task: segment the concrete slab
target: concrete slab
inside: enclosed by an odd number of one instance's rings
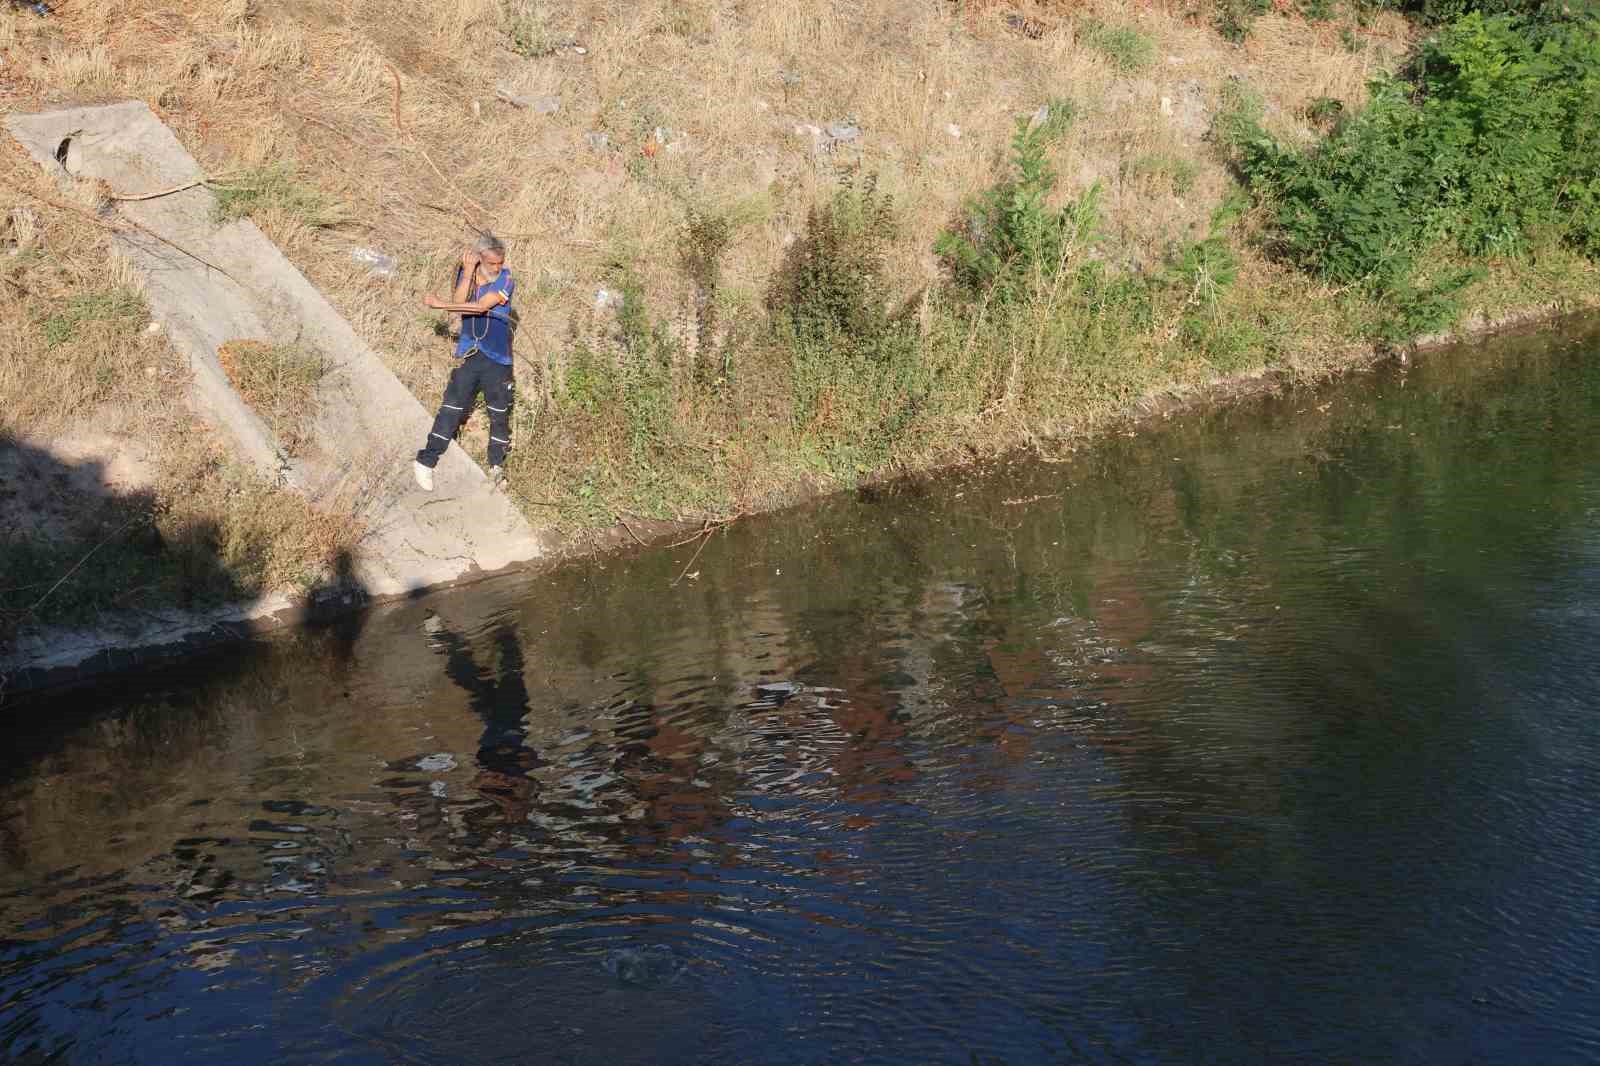
[[[170,243],[134,231],[116,239],[144,279],[149,307],[193,370],[192,406],[234,440],[240,457],[306,493],[315,504],[356,509],[370,529],[355,564],[355,576],[375,598],[400,595],[541,558],[546,544],[460,448],[450,448],[436,470],[437,492],[417,491],[410,475],[411,457],[426,436],[432,417],[308,280],[247,220],[216,224],[214,196],[202,186],[165,196],[117,204],[122,215]],[[8,117],[7,129],[43,168],[62,175],[104,180],[119,196],[162,191],[204,176],[201,168],[159,118],[141,102]],[[222,343],[236,339],[313,343],[336,364],[319,386],[319,411],[304,455],[284,456],[269,428],[234,391],[216,356]]]

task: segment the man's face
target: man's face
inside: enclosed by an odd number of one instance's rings
[[[486,252],[480,259],[480,269],[486,276],[497,276],[504,264],[504,256]]]

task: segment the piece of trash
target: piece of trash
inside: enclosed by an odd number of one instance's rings
[[[418,759],[415,765],[417,770],[428,772],[445,772],[456,768],[457,762],[453,755],[446,753],[434,753]]]
[[[559,96],[550,95],[538,98],[533,101],[532,108],[537,114],[546,115],[555,114],[560,110],[561,104]]]
[[[946,131],[952,138],[959,139],[961,136],[961,129],[958,124],[951,123],[946,126]]]
[[[596,310],[603,310],[612,305],[615,300],[615,295],[605,288],[601,288],[596,291],[595,301],[594,305]]]
[[[1163,115],[1170,116],[1173,114],[1173,102],[1171,97],[1163,96],[1160,101],[1160,110]]]
[[[827,128],[828,135],[835,141],[844,142],[854,141],[861,136],[861,129],[853,124],[843,123],[832,123]]]
[[[601,131],[591,131],[586,134],[587,143],[592,150],[599,152],[604,152],[608,150],[610,146],[609,135]]]
[[[147,324],[145,332],[148,334],[155,334],[160,332],[162,328],[161,323],[156,321],[152,321]]]
[[[353,259],[369,267],[368,276],[387,279],[393,277],[398,269],[398,264],[395,259],[377,250],[364,247],[359,247],[352,250],[350,254]]]
[[[571,48],[577,55],[585,55],[589,52],[585,46],[575,45]]]
[[[1031,133],[1042,127],[1048,122],[1050,115],[1050,104],[1044,103],[1038,108],[1031,117],[1026,130]]]
[[[52,15],[54,11],[45,3],[38,0],[10,0],[11,6],[20,10],[27,10],[41,17]]]
[[[820,137],[822,130],[817,126],[809,124],[796,124],[793,129],[794,136],[805,136]]]

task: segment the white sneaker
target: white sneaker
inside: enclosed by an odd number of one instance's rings
[[[425,491],[434,491],[434,472],[432,468],[426,466],[419,461],[414,460],[413,467],[414,478],[418,486]]]

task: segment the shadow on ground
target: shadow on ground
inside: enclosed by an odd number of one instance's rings
[[[177,520],[149,488],[120,489],[102,459],[67,460],[11,434],[0,432],[0,703],[9,687],[15,692],[30,656],[29,639],[59,627],[124,631],[134,645],[144,627],[171,626],[176,616],[251,601],[264,593],[261,573],[250,547],[227,543],[228,533],[216,520]],[[301,612],[310,619],[348,613],[369,599],[348,549],[339,549],[321,575],[304,589]],[[201,643],[252,636],[257,626],[246,620],[210,626]],[[347,646],[359,634],[360,619],[343,618],[336,629]],[[146,661],[139,653],[118,654],[118,668]],[[195,638],[184,638],[183,649],[193,651]]]

